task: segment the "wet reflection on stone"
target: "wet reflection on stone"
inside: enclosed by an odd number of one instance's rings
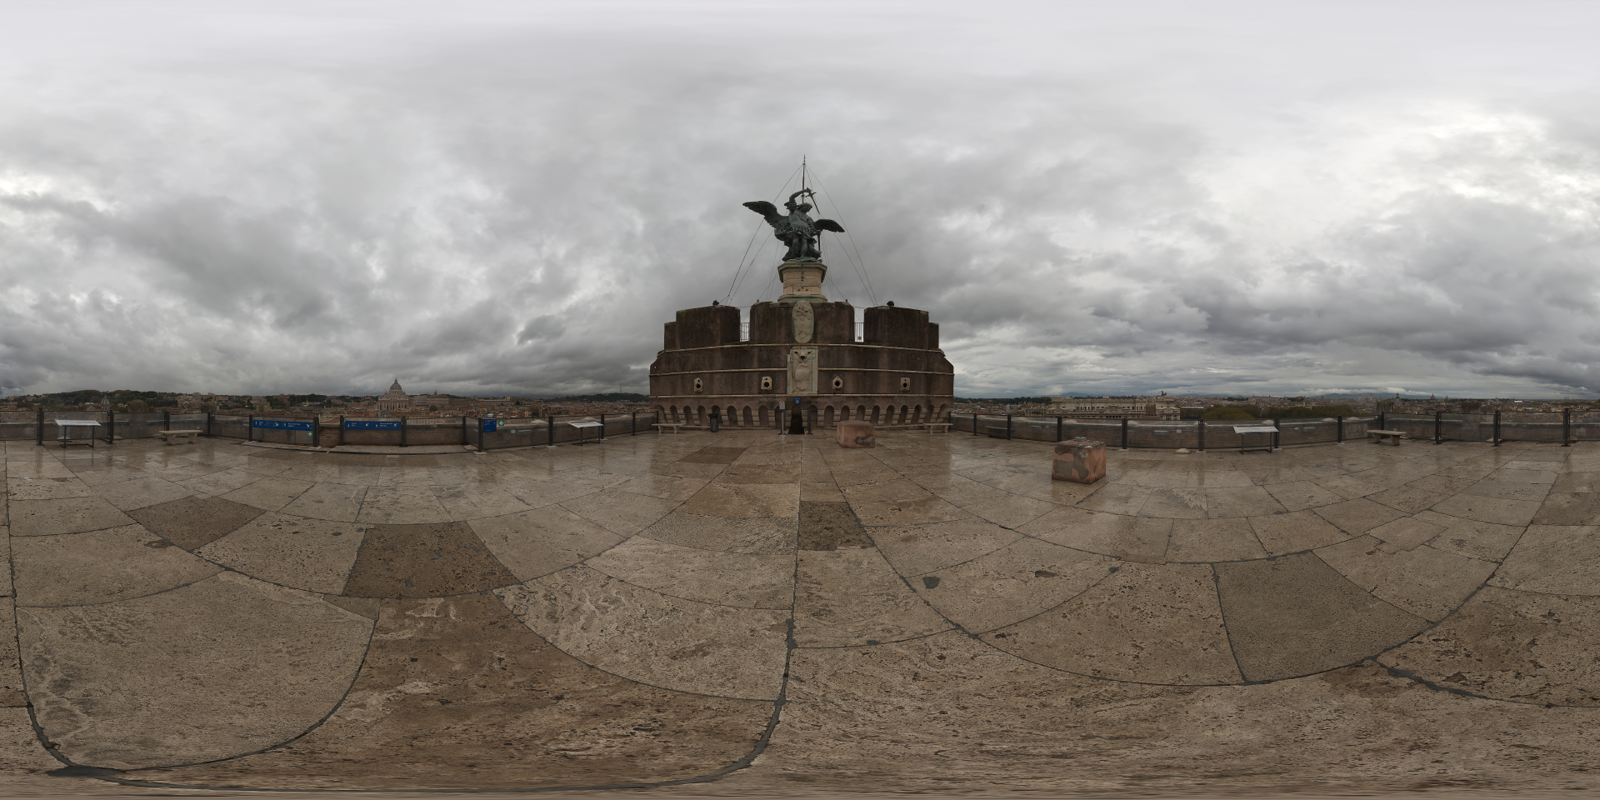
[[[0,767],[39,775],[57,757],[141,780],[206,787],[366,789],[530,789],[660,782],[715,776],[751,757],[770,724],[771,744],[747,767],[720,778],[719,790],[753,794],[880,785],[945,791],[975,778],[1055,792],[1120,789],[1136,773],[1141,791],[1224,779],[1257,788],[1329,780],[1302,751],[1329,749],[1351,758],[1339,781],[1391,781],[1405,775],[1511,774],[1526,784],[1595,767],[1587,733],[1600,690],[1595,495],[1600,459],[1589,446],[1448,444],[1423,448],[1299,447],[1268,454],[1110,452],[1107,478],[1090,487],[1051,482],[1049,444],[880,429],[874,449],[841,449],[830,439],[724,428],[723,432],[610,438],[599,447],[347,455],[206,440],[185,449],[132,440],[92,453],[5,443],[0,532],[12,561],[0,581]],[[1539,762],[1508,759],[1505,743],[1538,729]],[[1316,745],[1269,744],[1296,730],[1316,730]],[[1385,750],[1411,736],[1430,745]]]

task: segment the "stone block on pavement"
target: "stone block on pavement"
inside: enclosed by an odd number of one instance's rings
[[[1106,450],[1103,442],[1081,439],[1056,443],[1052,467],[1052,479],[1087,484],[1091,484],[1105,477],[1106,473]]]
[[[875,431],[872,424],[862,420],[847,420],[839,423],[837,431],[837,440],[840,447],[853,448],[873,448],[875,441]]]

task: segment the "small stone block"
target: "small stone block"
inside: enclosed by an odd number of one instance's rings
[[[1088,440],[1075,440],[1056,443],[1052,468],[1052,479],[1087,484],[1091,484],[1105,477],[1106,473],[1106,451],[1104,442]]]
[[[860,420],[847,420],[839,423],[837,431],[837,442],[841,447],[852,448],[873,448],[875,444],[875,430],[871,423]]]

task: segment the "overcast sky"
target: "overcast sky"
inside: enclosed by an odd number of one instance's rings
[[[12,1],[0,2],[0,395],[86,388],[378,394],[397,376],[411,393],[530,394],[644,391],[663,325],[682,307],[776,299],[776,244],[741,202],[776,197],[806,155],[825,191],[820,210],[849,228],[849,241],[824,241],[830,298],[924,308],[939,325],[960,394],[1418,392],[1471,397],[1600,396],[1600,4],[1589,2],[754,2]]]

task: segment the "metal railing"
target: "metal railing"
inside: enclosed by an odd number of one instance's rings
[[[535,446],[552,446],[580,441],[580,430],[569,423],[581,421],[599,422],[601,427],[583,429],[583,441],[652,431],[657,416],[652,411],[591,415],[551,415],[540,418],[431,417],[319,419],[311,416],[149,412],[141,413],[51,411],[41,410],[0,412],[0,441],[32,441],[40,445],[57,441],[56,419],[94,420],[101,426],[74,434],[73,441],[117,442],[122,440],[155,438],[165,431],[194,429],[204,436],[310,447],[463,445],[482,450]]]
[[[1562,442],[1564,446],[1579,441],[1600,441],[1600,412],[1497,412],[1485,414],[1446,413],[1426,414],[1388,414],[1318,418],[1290,418],[1247,420],[1107,420],[1016,415],[950,414],[951,430],[1005,439],[1057,442],[1083,437],[1124,449],[1225,449],[1241,447],[1240,434],[1234,432],[1234,426],[1273,425],[1278,429],[1273,446],[1280,446],[1366,440],[1368,430],[1396,430],[1413,440],[1486,442],[1527,441]]]
[[[56,419],[92,420],[101,423],[89,433],[75,433],[76,440],[114,441],[151,438],[167,430],[199,430],[204,436],[316,447],[352,445],[392,446],[465,445],[484,450],[579,442],[580,430],[566,423],[584,420],[603,422],[603,427],[582,431],[582,440],[649,432],[657,419],[655,411],[599,415],[570,415],[527,418],[430,417],[317,419],[290,415],[240,415],[154,412],[134,413],[31,410],[0,412],[0,440],[49,442],[57,440]],[[1279,429],[1275,446],[1338,442],[1365,439],[1368,429],[1397,430],[1413,440],[1489,442],[1496,445],[1508,441],[1561,442],[1600,441],[1600,410],[1598,411],[1522,412],[1407,414],[1390,413],[1360,416],[1247,420],[1102,420],[1052,416],[996,415],[949,413],[950,430],[1007,439],[1058,442],[1081,436],[1122,448],[1187,449],[1227,449],[1241,446],[1234,425],[1273,424]],[[781,424],[775,417],[756,426],[765,428]]]

